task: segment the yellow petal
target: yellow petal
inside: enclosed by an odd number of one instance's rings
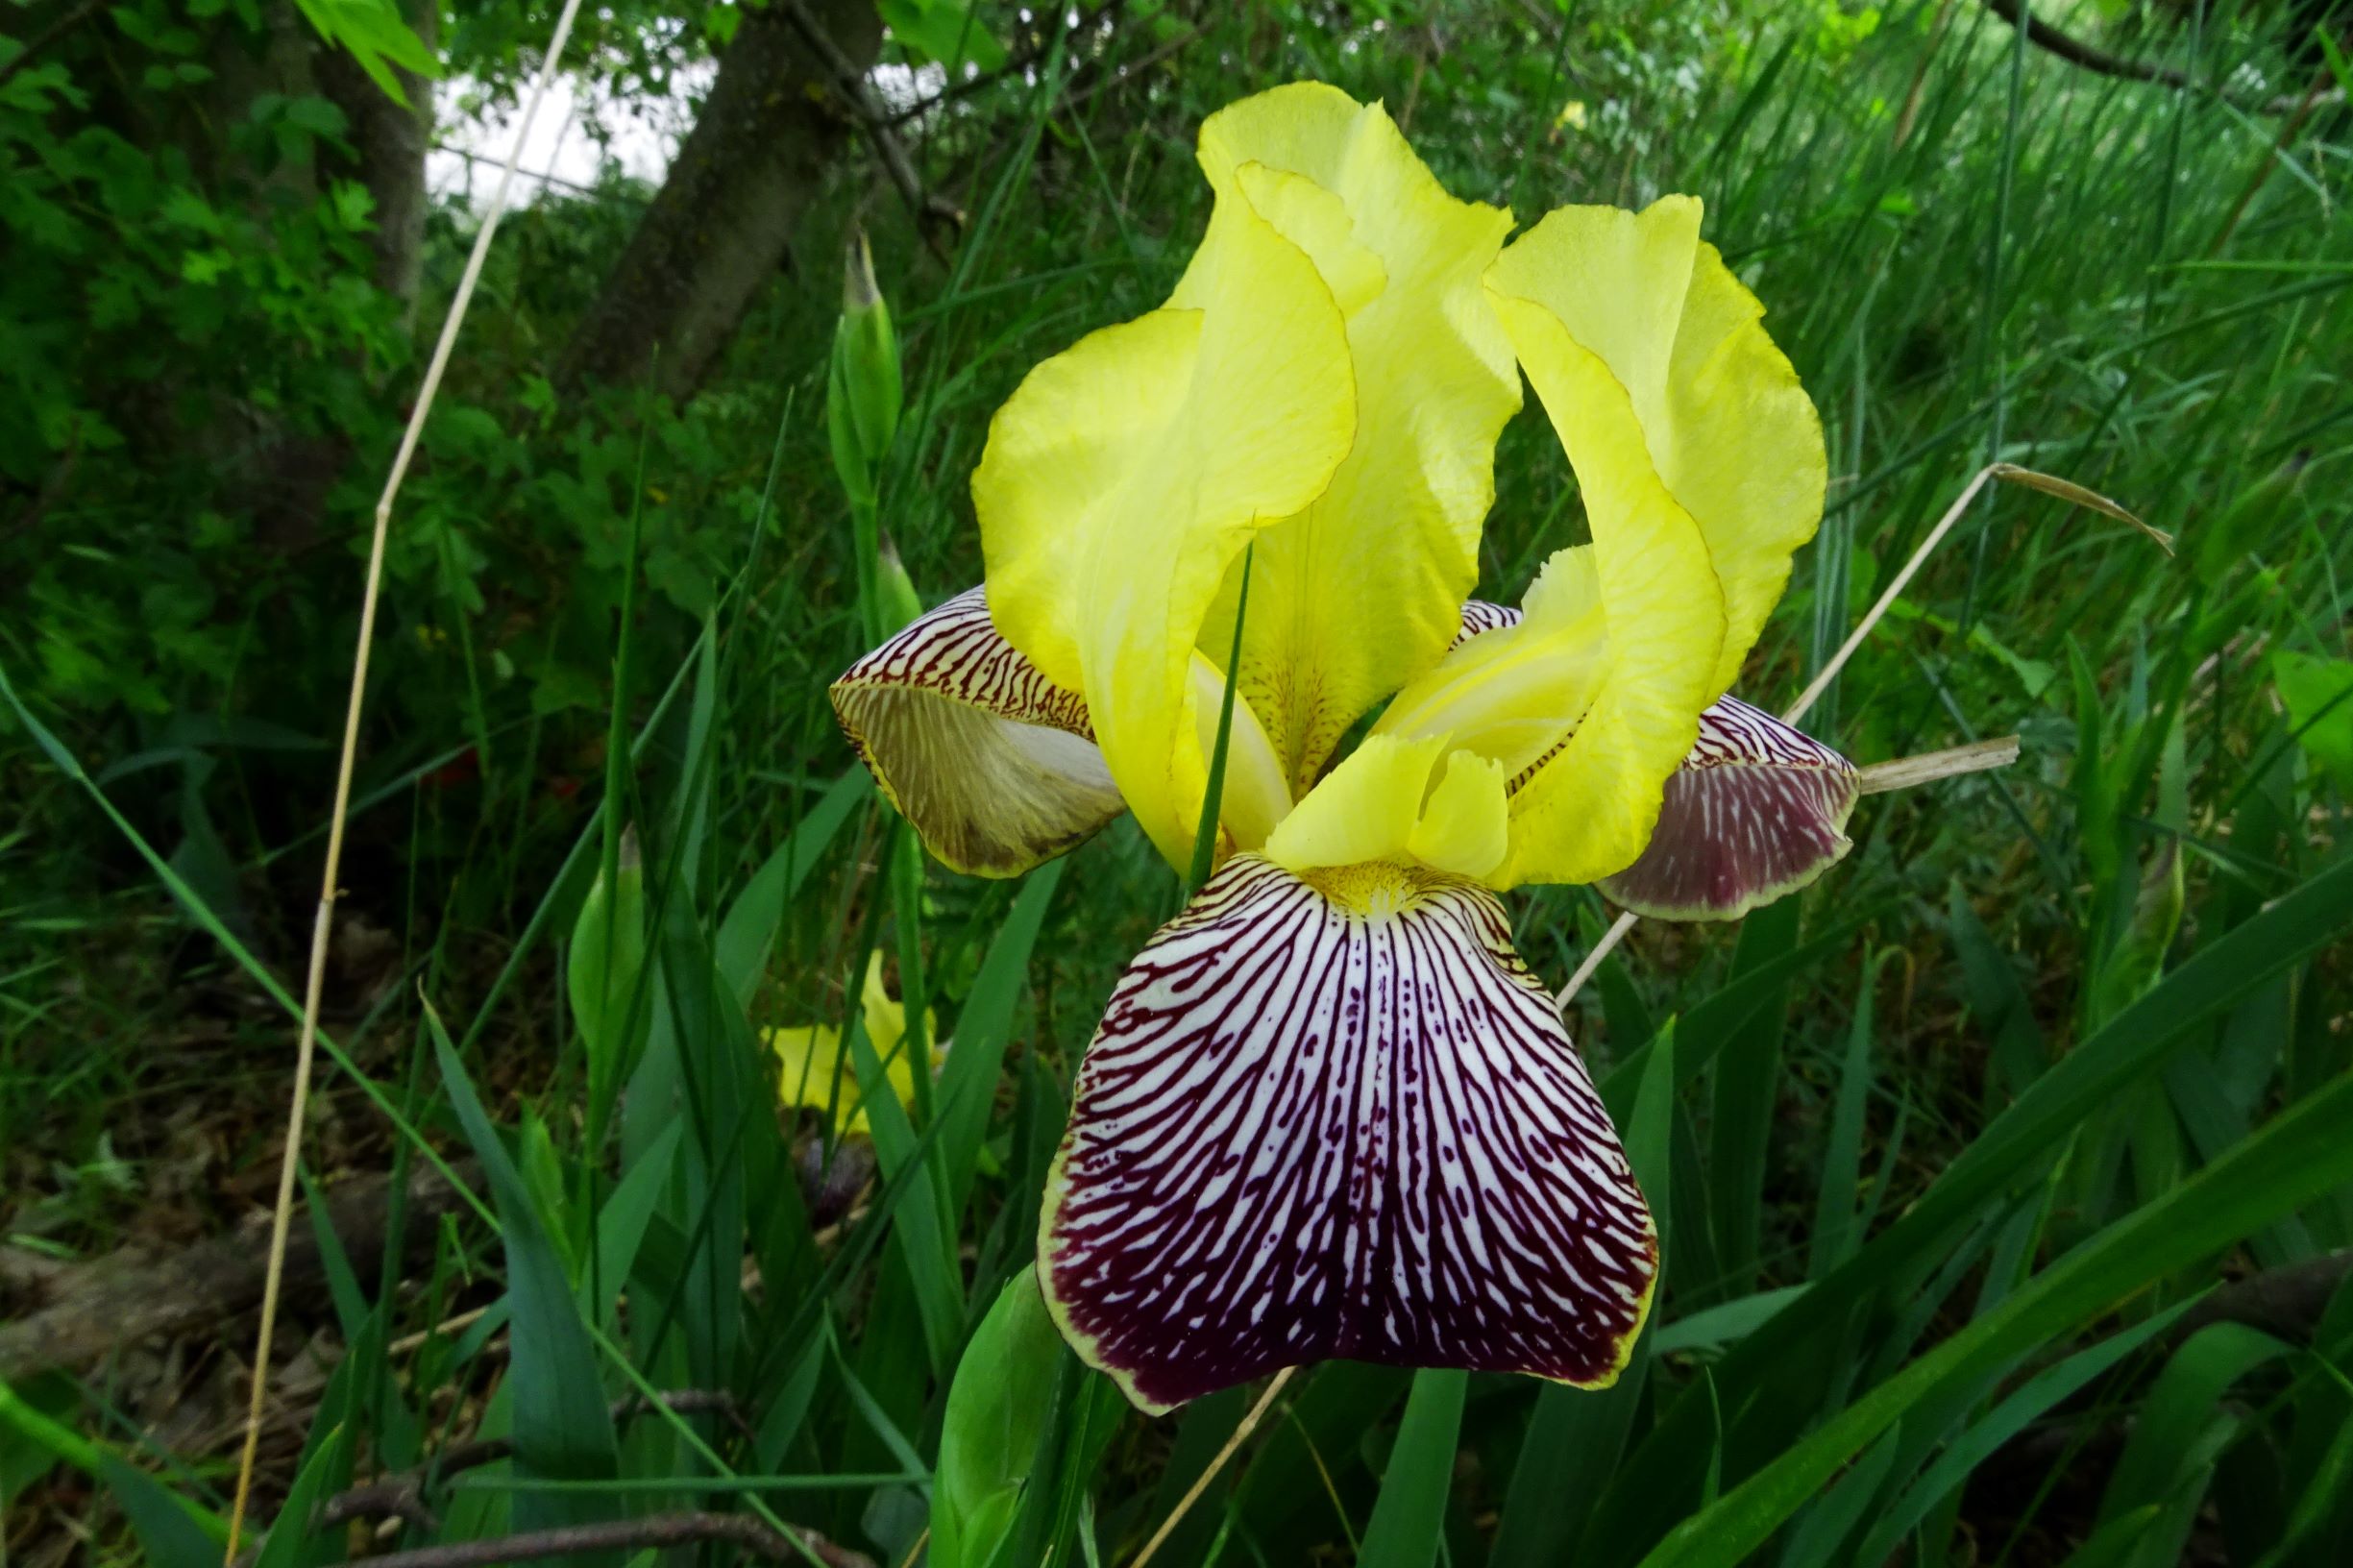
[[[1110,773],[1141,825],[1173,865],[1189,865],[1208,773],[1189,667],[1204,615],[1231,563],[1255,532],[1308,506],[1325,488],[1356,436],[1356,403],[1343,313],[1308,255],[1256,211],[1240,191],[1221,192],[1210,233],[1186,278],[1185,304],[1094,334],[1036,369],[997,414],[973,486],[996,625],[1051,680],[1085,698]]]
[[[1386,285],[1386,272],[1379,257],[1355,237],[1353,219],[1341,199],[1305,176],[1248,161],[1236,170],[1236,181],[1253,208],[1311,258],[1345,317],[1351,316],[1379,296]],[[1182,307],[1187,303],[1183,285],[1169,303]]]
[[[779,1096],[784,1105],[823,1111],[832,1106],[837,1134],[866,1134],[867,1120],[859,1106],[861,1096],[855,1067],[845,1059],[841,1032],[833,1026],[821,1025],[771,1028],[764,1035],[779,1065]]]
[[[1401,858],[1407,853],[1421,814],[1431,773],[1447,748],[1444,737],[1406,740],[1393,737],[1368,737],[1303,798],[1265,841],[1263,856],[1294,872]]]
[[[1577,474],[1593,535],[1592,572],[1608,636],[1607,669],[1573,735],[1512,797],[1512,852],[1494,881],[1505,887],[1528,881],[1588,882],[1623,870],[1642,852],[1656,818],[1664,782],[1694,743],[1700,713],[1713,697],[1727,628],[1724,598],[1702,527],[1672,495],[1653,462],[1640,411],[1646,400],[1662,399],[1675,326],[1696,246],[1697,205],[1661,203],[1640,219],[1574,209],[1555,213],[1507,252],[1488,275],[1489,291]]]
[[[1728,626],[1710,695],[1729,689],[1786,584],[1794,551],[1812,539],[1820,523],[1826,482],[1826,454],[1819,416],[1791,364],[1762,328],[1763,306],[1731,274],[1714,246],[1701,244],[1675,345],[1662,433],[1652,438],[1668,486],[1698,523],[1705,537],[1725,594]]]
[[[1461,639],[1438,665],[1399,693],[1370,733],[1405,736],[1452,735],[1453,744],[1501,764],[1505,778],[1515,780],[1551,753],[1584,716],[1608,671],[1607,619],[1602,607],[1592,547],[1580,546],[1555,553],[1528,596],[1526,611],[1506,612],[1489,605],[1481,620],[1497,619],[1504,624]]]
[[[1219,818],[1236,849],[1256,850],[1291,808],[1291,796],[1283,766],[1264,728],[1248,702],[1238,694],[1231,714]],[[1225,677],[1207,657],[1196,651],[1191,658],[1190,673],[1197,738],[1204,756],[1214,758],[1216,732],[1224,708]]]
[[[1814,535],[1820,517],[1827,469],[1819,419],[1794,370],[1760,324],[1764,308],[1699,235],[1702,208],[1695,198],[1671,195],[1638,214],[1601,206],[1559,209],[1514,244],[1494,274],[1498,287],[1544,306],[1578,344],[1601,359],[1625,391],[1659,483],[1699,527],[1724,595],[1727,627],[1712,675],[1710,700],[1730,686],[1786,583],[1792,552]]]
[[[878,1056],[888,1062],[895,1081],[899,1077],[902,1064],[893,1059],[893,1054],[906,1034],[906,1016],[903,1002],[891,995],[884,981],[884,962],[882,954],[878,951],[870,954],[861,998],[867,1034]]]
[[[1374,704],[1435,661],[1458,632],[1460,603],[1476,578],[1479,529],[1493,498],[1492,453],[1497,433],[1521,402],[1508,344],[1483,296],[1481,278],[1511,226],[1507,210],[1454,199],[1438,184],[1379,105],[1360,106],[1334,87],[1305,83],[1260,94],[1213,114],[1202,127],[1199,159],[1224,211],[1244,199],[1264,211],[1313,258],[1346,313],[1358,404],[1358,440],[1314,505],[1271,527],[1257,539],[1239,679],[1241,694],[1264,722],[1297,796],[1305,793],[1348,727]],[[1231,645],[1239,566],[1228,575],[1201,634],[1201,647],[1222,664]],[[1172,303],[1189,303],[1200,285],[1198,261]]]
[[[864,1135],[869,1131],[856,1068],[845,1056],[842,1032],[829,1024],[770,1028],[764,1036],[779,1062],[779,1094],[785,1105],[821,1110],[833,1105],[837,1133]],[[862,1021],[870,1043],[883,1063],[895,1098],[904,1106],[914,1103],[914,1064],[904,1048],[906,1017],[903,1001],[892,996],[883,979],[884,955],[871,952],[861,995]],[[937,1039],[928,1011],[925,1017],[927,1039]]]
[[[1371,735],[1318,783],[1264,842],[1263,857],[1295,872],[1384,863],[1415,863],[1432,870],[1473,878],[1487,876],[1504,860],[1507,845],[1507,774],[1498,765],[1468,751],[1450,749],[1444,735],[1411,739]],[[1445,771],[1434,790],[1430,779],[1443,758]]]
[[[1459,748],[1450,755],[1445,774],[1432,794],[1408,842],[1409,854],[1426,867],[1474,879],[1486,877],[1505,860],[1508,847],[1508,812],[1506,788],[1509,776],[1501,764]]]

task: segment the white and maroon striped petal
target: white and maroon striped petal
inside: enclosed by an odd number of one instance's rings
[[[1125,809],[1097,747],[1084,699],[1047,680],[993,625],[982,587],[972,588],[920,617],[856,664],[831,686],[831,697],[843,729],[894,804],[910,820],[934,856],[957,870],[987,876],[1014,876],[1076,845]]]
[[[1523,613],[1519,608],[1470,599],[1462,606],[1460,627],[1449,649],[1479,634],[1515,625],[1521,621]]]
[[[1842,831],[1857,797],[1857,771],[1846,758],[1770,715],[1728,696],[1703,712],[1694,749],[1667,783],[1657,825],[1643,855],[1628,870],[1598,884],[1609,897],[1636,914],[1669,919],[1730,919],[1809,884],[1851,846]]]
[[[1299,875],[1249,854],[1233,859],[1126,970],[1079,1073],[1072,1119],[1047,1181],[1040,1257],[1043,1292],[1073,1348],[1152,1412],[1274,1369],[1330,1358],[1519,1372],[1592,1386],[1613,1380],[1649,1307],[1657,1256],[1653,1221],[1615,1134],[1545,990],[1518,959],[1496,896],[1469,881],[1383,864]]]

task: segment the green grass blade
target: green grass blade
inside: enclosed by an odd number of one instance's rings
[[[916,1292],[924,1341],[935,1376],[945,1379],[953,1368],[965,1333],[965,1298],[954,1237],[942,1225],[943,1207],[937,1185],[938,1161],[923,1152],[937,1147],[937,1140],[919,1141],[906,1111],[898,1102],[884,1065],[867,1036],[862,1018],[852,1018],[845,1037],[854,1062],[860,1089],[860,1105],[868,1116],[879,1166],[887,1179],[910,1172],[911,1189],[895,1218],[893,1231]]]
[[[563,1264],[520,1172],[486,1114],[438,1016],[429,1003],[425,1015],[452,1110],[488,1177],[504,1238],[512,1329],[512,1367],[505,1385],[512,1394],[516,1462],[521,1473],[566,1480],[606,1480],[620,1473],[616,1436],[594,1348]],[[551,1528],[612,1517],[612,1511],[593,1499],[571,1499],[550,1494],[515,1503],[516,1529]]]
[[[0,1381],[0,1424],[61,1461],[107,1484],[152,1560],[163,1568],[216,1568],[229,1532],[226,1519],[166,1487],[108,1446],[86,1437],[30,1404],[6,1383]]]
[[[2176,1350],[2144,1400],[2101,1500],[2097,1523],[2104,1529],[2150,1508],[2170,1506],[2185,1490],[2205,1491],[2197,1473],[2217,1457],[2205,1435],[2213,1428],[2234,1434],[2241,1423],[2221,1408],[2227,1391],[2249,1371],[2292,1354],[2290,1346],[2268,1335],[2239,1323],[2215,1323],[2195,1333]],[[2153,1513],[2132,1531],[2135,1540],[2157,1522]]]
[[[714,962],[739,1004],[748,1006],[756,992],[784,915],[836,834],[872,792],[871,774],[860,766],[841,775],[753,873],[728,909],[714,940]]]
[[[2005,1301],[1840,1412],[1825,1426],[1676,1530],[1644,1560],[1648,1568],[1682,1568],[1737,1563],[1757,1548],[1864,1448],[1944,1380],[1997,1366],[2036,1345],[2058,1339],[2168,1275],[2190,1265],[2330,1189],[2353,1181],[2353,1143],[2342,1132],[2353,1114],[2353,1076],[2346,1076],[2282,1114],[2226,1158],[2075,1250]]]
[[[1587,1390],[1548,1384],[1540,1387],[1499,1520],[1489,1568],[1535,1568],[1569,1561],[1599,1494],[1586,1478],[1609,1473],[1617,1464],[1639,1407],[1657,1338],[1658,1305],[1656,1301],[1618,1381],[1606,1389]],[[1661,1278],[1665,1253],[1676,1080],[1674,1023],[1670,1021],[1650,1052],[1627,1130],[1627,1155],[1661,1230]]]
[[[953,1043],[940,1077],[941,1162],[946,1173],[949,1215],[960,1219],[968,1201],[1017,1006],[1026,989],[1030,956],[1067,863],[1057,860],[1030,874],[988,948],[956,1021]]]
[[[253,1568],[296,1568],[305,1561],[311,1518],[318,1504],[344,1484],[349,1473],[348,1447],[351,1429],[339,1426],[325,1436],[299,1473],[261,1547]]]
[[[1961,1487],[1975,1469],[2032,1424],[2171,1326],[2190,1303],[2184,1303],[2123,1331],[2036,1374],[1951,1441],[1893,1506],[1878,1512],[1856,1560],[1881,1562],[1896,1551],[1901,1539],[1948,1497]]]
[[[1861,1238],[1855,1233],[1861,1177],[1863,1135],[1873,1079],[1872,1067],[1875,992],[1880,959],[1866,958],[1823,1165],[1812,1240],[1808,1277],[1817,1281],[1849,1257]]]
[[[1440,1549],[1467,1384],[1467,1373],[1452,1369],[1417,1371],[1358,1559],[1360,1568],[1433,1568]]]
[[[1255,543],[1245,549],[1233,639],[1226,667],[1214,742],[1209,767],[1205,796],[1187,881],[1187,894],[1196,892],[1211,878],[1218,838],[1224,778],[1231,736],[1234,705],[1238,698],[1239,669],[1255,550]]]

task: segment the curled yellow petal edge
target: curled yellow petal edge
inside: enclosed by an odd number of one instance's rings
[[[1703,530],[1667,487],[1652,456],[1640,409],[1662,394],[1673,334],[1697,247],[1697,203],[1660,203],[1642,216],[1586,208],[1557,210],[1507,250],[1486,278],[1491,299],[1576,471],[1592,532],[1592,571],[1608,636],[1605,669],[1590,704],[1562,747],[1511,796],[1510,853],[1490,883],[1591,882],[1624,869],[1642,854],[1657,816],[1665,781],[1694,743],[1700,714],[1710,699],[1728,631],[1725,597]]]

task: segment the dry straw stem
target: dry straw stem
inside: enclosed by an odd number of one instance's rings
[[[869,1556],[837,1545],[814,1531],[793,1526],[790,1533],[779,1531],[750,1515],[684,1512],[553,1529],[381,1554],[364,1559],[380,1568],[484,1568],[526,1561],[576,1560],[589,1554],[642,1552],[655,1553],[705,1543],[731,1546],[750,1556],[766,1561],[815,1562],[825,1568],[874,1568]]]
[[[1297,1368],[1287,1367],[1277,1372],[1237,1428],[1128,1566],[1145,1568],[1232,1457],[1262,1422]]]
[[[2154,528],[2111,499],[2068,480],[2002,461],[1987,465],[1972,478],[1851,633],[1783,715],[1783,722],[1795,725],[1806,713],[1968,509],[1986,483],[1998,478],[2066,501],[2138,528],[2170,555],[2171,536]]]
[[[2020,737],[2011,735],[1869,766],[1858,771],[1857,794],[1867,796],[1908,788],[1951,777],[2004,767],[2016,761],[2020,753]]]
[[[1846,640],[1781,717],[1794,726],[1813,705],[1988,483],[1997,478],[2061,499],[2137,528],[2170,555],[2173,540],[2111,499],[2069,480],[2006,462],[1995,462],[1974,475]],[[2018,756],[2018,739],[2013,736],[1875,765],[1861,770],[1860,794],[1870,795],[2006,765]],[[1556,1008],[1564,1012],[1597,968],[1631,929],[1639,917],[1622,913],[1587,955],[1555,999]]]
[[[457,287],[376,509],[344,731],[331,812],[320,898],[314,920],[295,1066],[252,1373],[252,1390],[223,1562],[235,1561],[250,1494],[266,1397],[272,1341],[281,1290],[310,1082],[357,741],[364,709],[367,674],[392,506],[407,472],[509,196],[525,143],[558,67],[580,0],[565,0],[499,181]]]

